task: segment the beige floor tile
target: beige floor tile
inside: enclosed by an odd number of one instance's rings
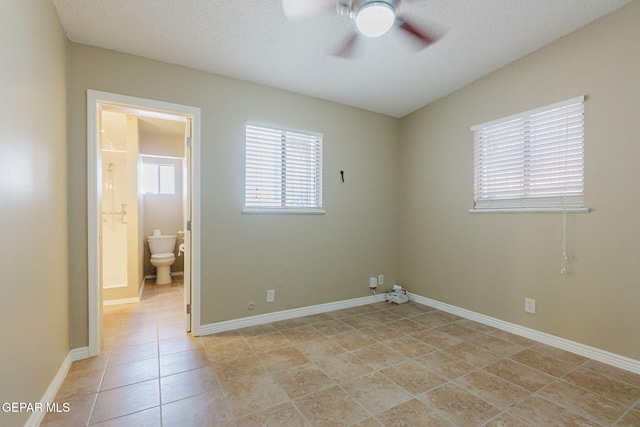
[[[388,325],[406,334],[410,334],[420,332],[429,328],[425,325],[420,323],[415,322],[411,319],[403,318],[404,319],[397,320],[390,323]]]
[[[447,380],[441,377],[419,364],[413,361],[408,361],[382,370],[380,373],[414,395],[421,394],[437,387],[447,382]]]
[[[323,335],[322,338],[316,340],[300,342],[294,346],[299,350],[310,360],[319,360],[339,354],[344,353],[346,350],[335,342],[333,339],[328,338]]]
[[[398,338],[405,335],[399,331],[386,325],[381,325],[377,326],[369,327],[359,330],[369,338],[377,342],[385,343]]]
[[[281,331],[284,330],[298,327],[307,325],[309,324],[300,318],[291,318],[293,319],[288,319],[280,321],[274,322],[272,324],[276,329]]]
[[[319,313],[317,314],[311,315],[300,318],[302,320],[304,320],[307,324],[311,324],[312,325],[316,323],[333,320],[335,319],[327,313]]]
[[[409,318],[421,315],[434,310],[421,304],[411,303],[403,304],[393,308],[393,312],[397,314],[402,315]]]
[[[589,360],[588,358],[557,348],[545,344],[539,343],[535,343],[529,347],[532,350],[554,357],[577,367],[582,364]]]
[[[294,400],[295,405],[310,424],[315,427],[328,427],[349,425],[363,420],[368,417],[366,412],[357,402],[338,386],[337,386]]]
[[[377,318],[373,317],[370,313],[365,313],[367,314],[362,314],[346,318],[341,319],[342,322],[350,326],[355,329],[361,329],[369,327],[381,325],[381,322]]]
[[[428,369],[434,372],[440,376],[450,380],[454,379],[473,371],[477,369],[477,368],[442,351],[435,351],[416,358],[414,360]]]
[[[158,341],[157,333],[154,329],[154,331],[141,332],[118,334],[114,342],[114,348],[122,347]]]
[[[528,397],[532,393],[521,388],[510,382],[500,378],[483,370],[478,370],[461,377],[457,378],[454,383],[470,392],[496,407],[502,410],[506,410],[512,406]]]
[[[503,357],[507,357],[525,349],[525,347],[519,345],[496,337],[492,335],[484,335],[484,336],[472,339],[468,342],[497,354]]]
[[[375,414],[397,405],[412,398],[412,395],[403,388],[379,373],[375,372],[340,385],[342,389],[352,396],[359,404],[372,414]]]
[[[443,349],[453,345],[459,344],[464,341],[446,333],[438,328],[434,328],[417,333],[412,335],[413,337],[422,341],[429,345],[439,349]]]
[[[437,348],[429,345],[418,339],[407,335],[392,340],[386,343],[387,346],[406,357],[410,358],[414,358],[437,350]]]
[[[161,340],[165,339],[176,338],[184,336],[186,332],[184,325],[180,324],[174,324],[170,325],[159,325],[157,330],[158,334],[158,339]]]
[[[375,370],[379,370],[391,366],[404,362],[408,360],[406,357],[383,344],[379,343],[353,351],[352,354],[365,362]]]
[[[113,366],[106,369],[102,382],[100,390],[102,391],[124,386],[149,380],[159,378],[158,358],[153,358],[140,361]]]
[[[267,369],[272,372],[280,371],[292,367],[309,363],[309,359],[295,347],[291,346],[289,347],[285,347],[278,350],[262,353],[257,355],[260,360]]]
[[[160,378],[161,393],[162,403],[164,404],[189,397],[206,392],[219,390],[219,385],[214,373],[210,367],[204,367]]]
[[[597,427],[598,424],[544,399],[535,396],[531,396],[508,411],[508,414],[524,422],[528,425],[538,427]]]
[[[404,316],[401,314],[397,314],[392,311],[394,310],[379,310],[374,312],[370,313],[370,316],[382,324],[386,324],[402,319]]]
[[[165,376],[177,373],[209,366],[210,363],[203,348],[187,351],[161,356],[159,360],[160,368],[160,376]]]
[[[530,367],[546,373],[555,377],[560,377],[575,368],[575,365],[570,364],[554,357],[530,349],[526,349],[509,357],[511,359]]]
[[[326,336],[331,336],[355,330],[353,328],[340,320],[335,319],[333,320],[315,323],[312,326]]]
[[[279,331],[271,324],[265,324],[261,325],[252,326],[240,329],[238,331],[243,337],[255,336],[272,333]]]
[[[110,367],[122,364],[131,363],[147,359],[158,358],[158,343],[152,342],[148,343],[113,349],[109,358],[108,365]]]
[[[252,377],[265,375],[267,371],[265,367],[255,355],[249,355],[249,356],[238,358],[233,358],[220,362],[212,362],[213,368],[218,378],[221,382],[243,381]]]
[[[373,371],[373,370],[370,366],[360,359],[349,353],[342,353],[340,354],[315,361],[315,364],[321,368],[329,377],[338,383],[342,383],[367,374]]]
[[[609,377],[636,387],[640,387],[640,375],[609,365],[593,360],[589,360],[584,363],[583,367]]]
[[[309,325],[305,325],[294,328],[286,329],[281,331],[282,335],[288,339],[294,345],[301,342],[323,338],[326,337],[322,333],[313,327]]]
[[[398,305],[382,302],[195,338],[183,331],[182,296],[178,278],[170,285],[146,285],[142,303],[105,307],[103,319],[108,335],[100,357],[74,362],[57,395],[55,401],[72,403],[71,413],[46,414],[42,426],[99,424],[105,426],[211,426],[240,427],[257,425],[276,426],[320,426],[345,425],[371,427],[404,425],[414,427],[482,425],[486,427],[561,426],[640,426],[640,375],[635,374],[416,303]]]
[[[536,342],[527,338],[523,337],[501,330],[497,330],[497,331],[489,333],[489,335],[494,336],[503,340],[515,343],[523,347],[529,347],[537,343]]]
[[[640,426],[640,411],[632,410],[625,414],[622,418],[616,425],[616,427],[635,427]]]
[[[469,343],[470,342],[465,342],[447,348],[442,350],[444,352],[459,360],[461,360],[469,364],[480,368],[484,367],[501,359],[502,357],[494,353]]]
[[[378,342],[370,338],[362,332],[358,330],[349,332],[333,336],[330,338],[343,348],[349,351],[357,350],[357,349],[371,345]]]
[[[100,355],[80,360],[73,362],[69,370],[69,375],[72,375],[88,373],[91,371],[99,370],[103,370],[106,366],[108,362],[110,353],[109,351],[103,351]]]
[[[179,337],[168,339],[158,341],[158,350],[160,356],[199,348],[203,348],[203,344],[200,337],[194,337],[185,334]]]
[[[292,345],[291,341],[280,332],[276,331],[271,333],[245,337],[245,341],[253,352],[258,353],[263,353],[281,349],[288,346]]]
[[[141,427],[157,427],[161,425],[160,407],[155,407],[120,417],[96,424],[92,424],[92,427],[128,427],[132,426]]]
[[[451,321],[437,314],[437,312],[430,312],[428,313],[419,315],[411,318],[411,320],[419,324],[423,325],[427,329],[431,329],[445,325],[451,323]]]
[[[556,379],[542,372],[508,359],[504,359],[486,367],[485,370],[497,376],[513,383],[531,392],[534,392],[553,382]]]
[[[186,426],[193,427],[233,427],[233,418],[220,391],[211,391],[205,393],[162,405],[162,423],[163,427],[182,427]]]
[[[236,423],[236,427],[262,427],[266,426],[289,427],[306,427],[310,425],[302,416],[296,407],[291,402],[287,402],[276,406],[269,408],[241,418]]]
[[[277,382],[269,375],[250,377],[241,382],[233,382],[223,383],[222,386],[227,403],[233,415],[238,418],[289,401],[287,395]]]
[[[417,397],[419,400],[445,418],[448,419],[461,426],[479,426],[501,413],[500,410],[459,387],[449,383]]]
[[[236,358],[244,357],[248,355],[254,355],[253,351],[242,337],[236,337],[231,339],[217,340],[217,342],[213,342],[209,340],[203,340],[205,350],[208,357],[212,362],[227,362]]]
[[[382,422],[382,426],[397,426],[416,427],[420,426],[437,427],[457,427],[454,423],[438,414],[438,413],[416,399],[414,399],[389,409],[375,416]]]
[[[104,374],[104,370],[96,369],[98,370],[84,371],[75,371],[68,374],[62,383],[56,395],[55,400],[61,402],[89,394],[93,394],[98,392],[102,378]]]
[[[120,417],[154,407],[160,406],[159,386],[158,379],[152,380],[110,390],[104,391],[98,394],[90,421],[92,424]]]
[[[563,381],[556,381],[538,392],[537,395],[587,418],[598,423],[605,425],[611,425],[627,411],[627,407],[576,386]]]
[[[619,403],[626,405],[631,405],[636,403],[640,397],[640,388],[632,386],[628,384],[608,377],[599,373],[580,367],[563,377],[566,381]]]
[[[368,418],[364,420],[363,420],[351,425],[350,427],[382,427],[382,423],[381,425],[375,418]]]
[[[436,328],[436,329],[461,340],[466,341],[477,338],[483,337],[485,334],[479,331],[469,328],[460,325],[456,323],[446,325]]]
[[[87,425],[90,417],[97,394],[87,394],[71,399],[59,400],[55,400],[63,410],[59,412],[47,412],[40,426],[43,427],[56,427],[81,426]],[[69,408],[68,412],[64,412],[64,404],[69,404]]]
[[[529,427],[529,425],[522,421],[518,419],[507,414],[504,413],[496,417],[482,427]]]
[[[464,327],[476,330],[482,332],[486,334],[497,331],[496,328],[467,319],[463,319],[455,322],[457,324]]]
[[[334,386],[335,382],[328,377],[320,368],[312,364],[307,364],[278,372],[273,374],[273,377],[291,399],[293,399]]]

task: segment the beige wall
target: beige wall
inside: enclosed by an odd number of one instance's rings
[[[409,289],[427,297],[636,359],[640,359],[640,223],[637,218],[640,207],[640,180],[638,130],[640,119],[640,1],[634,3],[524,58],[401,120],[402,201],[401,206],[401,275]],[[570,215],[570,247],[574,258],[568,278],[560,276],[561,246],[559,232],[562,222],[561,214],[469,214],[473,201],[473,142],[470,126],[582,94],[587,96],[585,107],[585,200],[592,213]],[[524,314],[524,297],[537,299],[537,315]]]
[[[40,400],[69,351],[67,256],[66,125],[66,77],[67,41],[51,1],[4,0],[0,4],[0,89],[3,105],[0,120],[0,217],[3,243],[0,247],[0,326],[0,402],[36,402]],[[24,425],[30,413],[10,414],[0,410],[0,426]]]
[[[70,220],[77,226],[70,230],[71,331],[73,348],[87,345],[86,186],[86,90],[91,89],[200,107],[202,111],[201,183],[202,219],[201,237],[202,283],[202,323],[206,324],[251,315],[369,295],[368,277],[383,273],[390,285],[399,278],[398,267],[398,121],[392,118],[320,100],[128,55],[71,43],[70,105],[69,180],[77,184],[77,191],[70,195]],[[246,120],[280,124],[288,127],[324,133],[324,205],[327,215],[242,215],[244,171],[244,125]],[[265,303],[267,289],[276,289],[276,303]],[[252,312],[247,309],[248,301],[256,301],[257,307]],[[345,183],[340,182],[339,170],[345,170]]]

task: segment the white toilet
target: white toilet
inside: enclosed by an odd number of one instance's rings
[[[148,239],[151,255],[150,261],[152,265],[156,267],[157,272],[156,277],[156,284],[166,284],[171,283],[170,267],[175,261],[175,253],[176,235],[154,235],[152,236],[148,236]]]

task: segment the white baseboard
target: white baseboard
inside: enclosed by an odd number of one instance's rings
[[[410,294],[416,302],[431,307],[502,330],[545,344],[583,356],[613,366],[638,374],[640,374],[640,361],[629,358],[576,342],[505,321],[494,318],[428,298],[413,294]]]
[[[82,347],[84,348],[72,349],[66,356],[56,374],[40,401],[40,408],[46,408],[48,403],[54,402],[55,397],[66,376],[73,361],[84,359],[88,357],[89,351],[88,347]],[[38,427],[46,414],[44,409],[41,411],[34,411],[26,422],[25,427]]]
[[[184,272],[171,272],[170,275],[171,276],[173,277],[178,276],[183,276],[184,274]],[[154,274],[152,274],[144,276],[145,279],[154,279],[158,276]]]
[[[198,335],[208,335],[226,331],[284,320],[333,311],[341,309],[365,305],[381,301],[384,301],[384,294],[370,296],[334,302],[304,307],[253,316],[208,324],[200,326]]]

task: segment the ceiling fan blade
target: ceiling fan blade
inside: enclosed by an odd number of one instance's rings
[[[417,29],[414,25],[403,19],[399,17],[396,18],[396,22],[399,28],[400,28],[412,36],[422,44],[422,48],[424,48],[431,44],[436,42],[440,37],[434,34],[432,34],[426,31]]]
[[[282,0],[282,4],[285,15],[289,20],[294,21],[302,20],[308,18],[324,13],[333,11],[334,13],[337,9],[337,0]]]
[[[356,45],[359,37],[358,33],[353,33],[346,41],[339,50],[332,55],[343,58],[349,58],[353,57],[354,46]]]

